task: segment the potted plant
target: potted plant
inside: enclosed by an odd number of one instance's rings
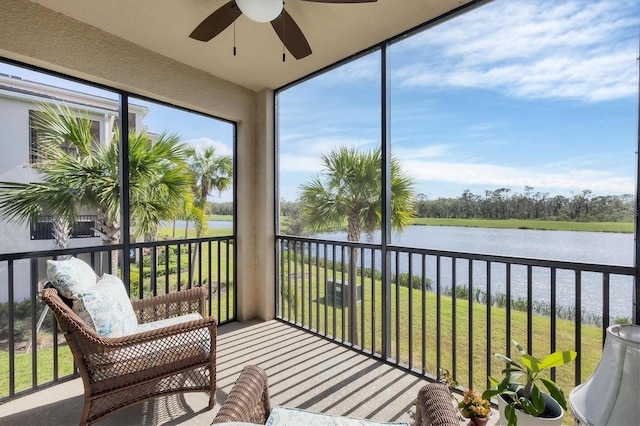
[[[476,426],[486,425],[491,411],[490,407],[490,403],[488,399],[484,399],[480,393],[472,389],[466,389],[463,393],[463,399],[458,404],[458,408],[460,409],[463,416],[470,419],[472,424]]]
[[[504,376],[501,382],[489,376],[490,382],[494,388],[486,390],[482,396],[485,400],[497,395],[500,410],[509,426],[516,425],[519,419],[527,418],[527,423],[532,423],[533,418],[540,418],[542,423],[548,425],[551,418],[558,424],[562,424],[562,418],[567,407],[564,392],[555,382],[541,374],[546,370],[563,365],[575,359],[578,353],[572,351],[557,351],[541,360],[527,353],[518,342],[512,341],[520,354],[520,361],[517,362],[501,354],[494,354],[497,358],[506,363],[507,367],[502,372]],[[547,389],[548,394],[542,392],[537,385],[541,383]]]

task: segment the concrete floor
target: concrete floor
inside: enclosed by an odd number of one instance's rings
[[[272,404],[372,420],[414,423],[415,408],[414,403],[418,391],[425,381],[419,378],[278,321],[257,323],[232,323],[219,327],[217,347],[217,403],[215,409],[207,410],[208,396],[204,393],[189,393],[164,397],[138,404],[103,420],[96,425],[209,425],[243,367],[250,364],[258,365],[264,369],[268,376]],[[83,403],[83,385],[79,378],[0,405],[0,425],[78,425]],[[495,423],[498,414],[493,413],[490,423]],[[467,419],[461,419],[461,425],[469,424]]]

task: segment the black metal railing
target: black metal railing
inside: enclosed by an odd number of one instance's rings
[[[432,380],[440,380],[446,372],[461,386],[484,389],[489,385],[488,376],[500,377],[504,364],[495,359],[494,352],[511,356],[514,339],[539,358],[557,350],[575,350],[579,355],[574,364],[558,368],[551,375],[568,390],[588,377],[598,364],[608,324],[635,322],[632,293],[636,290],[634,267],[589,264],[387,246],[384,254],[380,245],[345,242],[286,236],[277,236],[277,316],[283,320]]]
[[[39,299],[39,293],[46,280],[46,260],[72,255],[82,259],[91,265],[98,275],[115,271],[120,277],[120,268],[112,268],[116,252],[119,262],[130,262],[130,278],[123,280],[129,288],[132,299],[148,297],[198,286],[206,287],[208,296],[208,314],[217,317],[220,324],[235,320],[237,311],[234,260],[234,237],[220,237],[133,243],[127,257],[122,255],[122,245],[99,246],[25,253],[0,254],[0,361],[0,403],[13,398],[77,376],[72,356],[64,338],[60,334],[53,316]]]

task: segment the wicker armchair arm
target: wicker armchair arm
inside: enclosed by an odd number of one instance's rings
[[[192,313],[198,313],[205,318],[206,314],[206,290],[201,287],[192,288],[139,300],[133,300],[131,304],[140,324],[176,316]]]
[[[457,411],[454,407],[449,389],[444,383],[428,383],[419,390],[416,406],[416,411],[415,426],[427,426],[431,425],[438,426],[459,426],[460,424]]]
[[[249,365],[244,368],[212,423],[212,424],[228,422],[241,422],[261,424],[265,424],[270,413],[271,409],[267,378],[266,374],[260,367]]]

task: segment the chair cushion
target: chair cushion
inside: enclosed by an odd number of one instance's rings
[[[63,297],[74,300],[77,299],[76,294],[83,291],[96,284],[96,275],[92,267],[83,261],[74,257],[64,260],[47,260],[47,278]]]
[[[367,426],[399,425],[408,426],[408,423],[396,422],[378,422],[370,420],[347,417],[314,412],[300,409],[280,407],[274,407],[271,412],[265,424],[268,426],[303,425],[320,425],[327,426],[332,425],[339,426]]]
[[[138,326],[137,319],[124,285],[118,277],[105,273],[97,283],[75,294],[77,299],[74,303],[73,309],[85,322],[88,326],[92,327],[102,336],[113,338],[135,333]]]
[[[146,323],[138,324],[135,332],[137,333],[149,331],[168,326],[179,324],[185,322],[202,319],[202,316],[198,313],[193,313],[180,316],[167,318],[159,320]]]

